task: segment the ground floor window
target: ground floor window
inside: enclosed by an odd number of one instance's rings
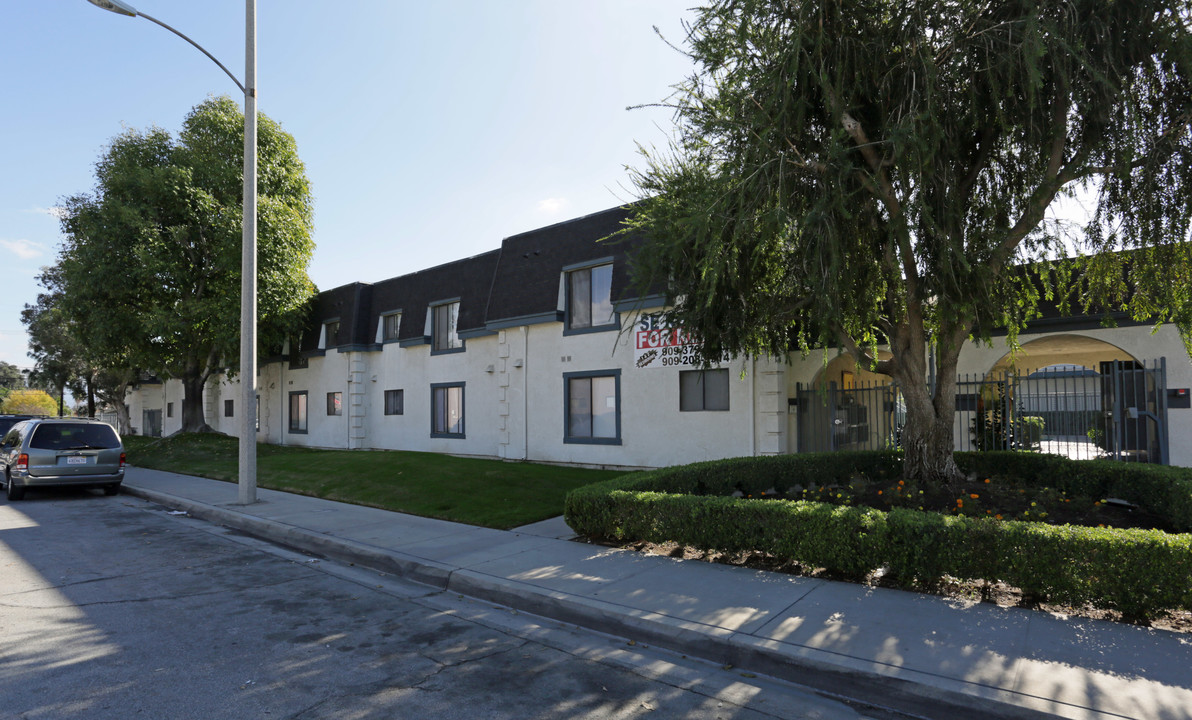
[[[289,393],[289,432],[294,433],[306,433],[308,428],[307,407],[307,391],[300,391]]]
[[[404,391],[400,389],[386,390],[384,396],[384,415],[400,415],[404,414]]]
[[[568,443],[621,444],[621,428],[619,407],[620,383],[620,370],[564,373],[565,436],[564,441]]]
[[[224,417],[234,417],[234,401],[230,399],[224,401]]]
[[[342,416],[342,392],[329,392],[327,395],[327,416]]]
[[[725,369],[703,370],[681,371],[679,375],[680,383],[680,410],[685,412],[690,411],[729,411],[729,371]]]
[[[445,383],[441,384],[432,384],[431,437],[444,437],[461,438],[465,437],[464,428],[464,383]]]

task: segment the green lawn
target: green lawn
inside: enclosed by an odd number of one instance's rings
[[[624,472],[469,458],[414,452],[325,450],[258,444],[258,485],[262,487],[504,530],[563,514],[564,495],[571,489],[615,477]],[[236,482],[238,475],[238,439],[215,434],[187,434],[159,440],[137,436],[124,437],[130,465]]]

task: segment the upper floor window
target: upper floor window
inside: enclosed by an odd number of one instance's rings
[[[618,325],[611,297],[612,275],[612,263],[573,270],[567,273],[567,330],[581,330],[600,329]]]
[[[338,320],[333,320],[324,323],[324,328],[323,341],[320,346],[322,349],[334,347],[338,344],[338,338],[340,323]]]
[[[462,350],[464,346],[462,339],[458,336],[457,329],[459,309],[459,301],[432,306],[432,352],[438,352]]]
[[[401,317],[400,312],[386,314],[381,316],[380,341],[383,342],[397,340],[400,329]]]

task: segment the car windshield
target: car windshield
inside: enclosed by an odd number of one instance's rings
[[[83,449],[108,449],[120,447],[120,441],[114,430],[110,426],[103,424],[45,423],[37,426],[28,446],[35,449],[58,450]]]

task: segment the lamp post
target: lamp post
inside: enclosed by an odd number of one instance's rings
[[[174,28],[137,10],[122,0],[88,0],[93,4],[108,11],[131,17],[140,16],[174,33],[201,51],[227,74],[244,94],[244,114],[245,118],[243,184],[242,257],[240,368],[242,396],[239,447],[239,503],[249,504],[257,501],[256,454],[257,368],[257,283],[256,260],[257,211],[256,92],[256,0],[246,0],[246,33],[245,80],[243,84],[221,63],[205,49]]]

